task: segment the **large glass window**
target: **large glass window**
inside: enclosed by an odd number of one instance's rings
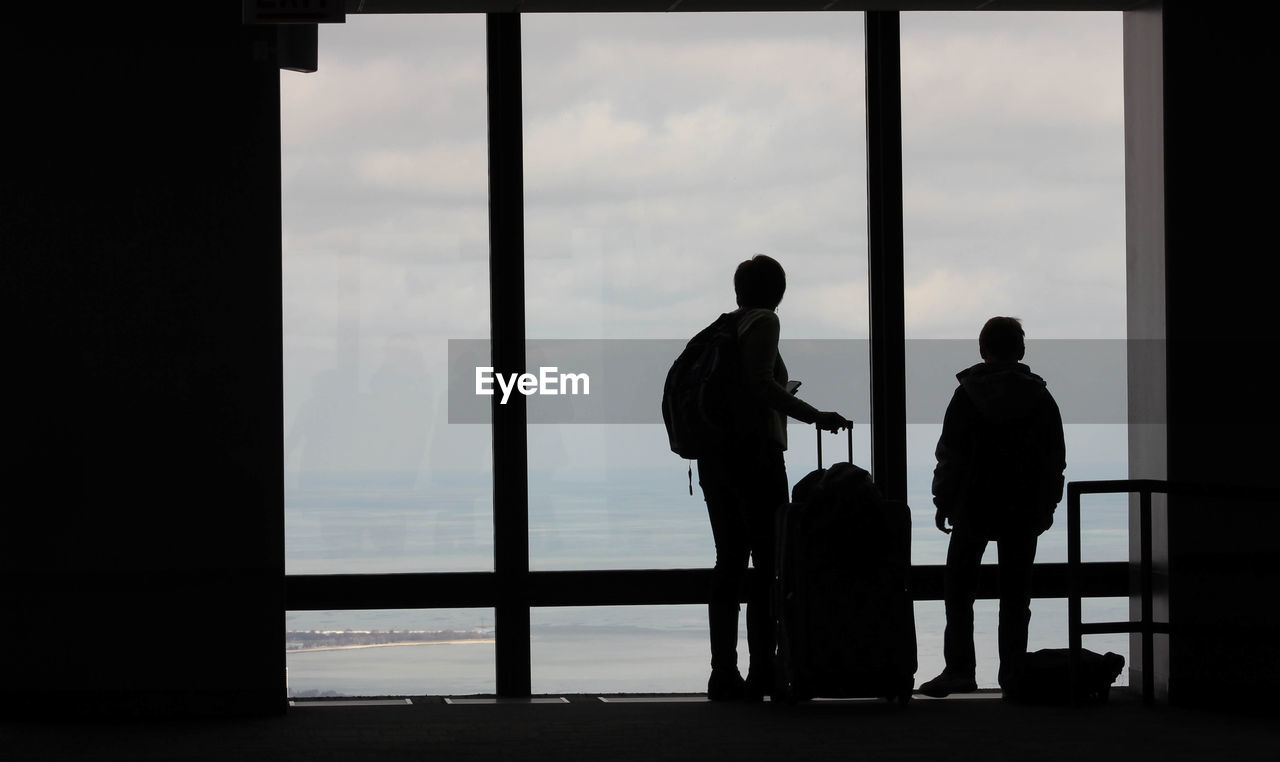
[[[788,272],[788,290],[779,310],[783,331],[782,353],[809,402],[856,418],[861,452],[868,452],[866,351],[867,334],[862,14],[525,15],[523,25],[527,320],[531,367],[575,356],[605,372],[593,394],[610,395],[604,410],[568,405],[560,415],[541,419],[530,405],[530,562],[533,569],[710,567],[715,549],[695,472],[690,495],[689,464],[669,451],[659,411],[664,374],[686,340],[721,313],[736,308],[731,275],[739,262],[759,252],[776,257]],[[705,607],[658,606],[615,609],[544,609],[533,612],[534,690],[697,691],[704,689],[709,660]],[[787,466],[793,482],[815,466],[813,431],[793,425]]]
[[[1027,363],[1045,377],[1062,410],[1066,427],[1068,480],[1127,477],[1124,346],[1125,314],[1124,165],[1121,27],[1120,14],[989,13],[914,13],[902,15],[902,63],[905,263],[908,399],[909,500],[913,510],[915,563],[944,563],[947,537],[935,529],[930,486],[942,416],[961,369],[980,361],[976,334],[991,315],[1020,316],[1028,336]],[[1127,559],[1125,496],[1091,498],[1084,537],[1085,561]],[[941,671],[942,605],[918,604],[922,680]],[[1065,601],[1033,602],[1032,647],[1066,646]],[[995,684],[995,601],[978,606],[979,685]],[[1065,503],[1054,528],[1041,537],[1037,561],[1065,561]],[[1091,614],[1124,619],[1123,601],[1099,601]],[[1126,637],[1117,635],[1086,644],[1127,654]],[[984,561],[994,564],[997,554],[993,543]]]
[[[522,17],[527,329],[530,370],[592,371],[590,392],[529,402],[529,551],[532,570],[709,567],[715,554],[701,494],[667,444],[658,407],[665,370],[688,338],[734,304],[731,276],[736,263],[760,251],[780,259],[788,273],[781,351],[806,400],[855,419],[855,461],[869,465],[863,15],[862,14],[530,14]],[[484,16],[352,16],[346,25],[321,27],[321,72],[282,76],[286,553],[287,574],[484,571],[493,569],[491,435],[486,414],[450,419],[449,402],[475,403],[468,387],[448,398],[449,374],[465,382],[489,334]],[[1120,478],[1126,475],[1123,172],[1120,18],[1117,14],[985,14],[902,15],[909,491],[915,564],[942,564],[947,539],[934,528],[929,486],[941,416],[959,369],[977,361],[976,332],[990,314],[1021,316],[1031,340],[1026,361],[1047,378],[1067,418],[1068,479]],[[289,613],[291,687],[300,695],[492,692],[494,662],[485,610]],[[534,691],[698,691],[707,669],[705,609],[700,606],[536,608],[531,619]],[[1085,560],[1127,559],[1125,497],[1091,496],[1086,514]],[[921,680],[941,670],[942,603],[917,604]],[[1065,602],[1036,602],[1031,647],[1065,645]],[[813,429],[793,424],[787,461],[792,484],[815,466]],[[979,683],[994,684],[994,601],[979,608]],[[1062,522],[1041,539],[1039,561],[1065,559]],[[1094,618],[1123,619],[1123,599],[1089,602]],[[1128,653],[1124,635],[1086,645]],[[843,455],[843,442],[826,442],[826,462]]]
[[[483,571],[493,569],[491,448],[488,425],[449,423],[446,393],[448,340],[488,338],[487,170],[484,17],[420,16],[351,16],[346,24],[320,26],[320,70],[312,75],[282,74],[282,108],[286,573],[293,574]],[[492,693],[495,685],[492,610],[289,612],[287,622],[289,688],[292,696]]]
[[[286,571],[291,574],[487,570],[493,568],[490,435],[487,425],[449,423],[446,404],[448,339],[488,337],[487,173],[484,17],[423,15],[396,17],[352,16],[346,24],[320,27],[321,70],[310,75],[282,74],[283,231],[286,523]]]

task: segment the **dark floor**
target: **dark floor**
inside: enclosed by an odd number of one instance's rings
[[[711,703],[688,696],[653,702],[602,701],[596,696],[567,696],[568,703],[447,704],[441,698],[415,698],[412,704],[373,706],[309,706],[292,708],[285,717],[247,720],[95,723],[7,723],[0,725],[0,759],[10,762],[33,760],[387,760],[794,760],[1031,760],[1035,762],[1121,760],[1192,760],[1214,762],[1280,759],[1280,728],[1268,718],[1164,707],[1147,708],[1123,692],[1107,706],[1079,708],[1012,706],[993,694],[937,700],[918,699],[902,710],[881,702],[815,702],[792,706]]]

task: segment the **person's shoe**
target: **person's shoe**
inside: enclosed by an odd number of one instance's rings
[[[708,683],[707,694],[709,701],[735,701],[743,699],[745,692],[745,681],[736,669],[713,669]]]
[[[773,695],[773,679],[771,674],[765,677],[761,677],[761,675],[755,671],[750,670],[744,684],[744,699],[749,702],[758,702],[762,701],[764,697]]]
[[[940,675],[922,684],[919,688],[919,693],[932,698],[941,698],[954,693],[969,693],[977,690],[976,682],[973,675],[957,675],[944,670]]]

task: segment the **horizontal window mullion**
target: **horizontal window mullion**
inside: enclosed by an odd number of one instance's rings
[[[291,611],[493,607],[497,597],[496,574],[489,572],[444,572],[411,574],[290,575],[286,577],[286,609]],[[531,606],[656,605],[702,604],[709,601],[711,569],[537,571],[528,573],[528,598]],[[1080,564],[1082,597],[1125,597],[1129,595],[1129,566],[1127,562],[1094,562]],[[1044,563],[1034,566],[1033,598],[1064,598],[1067,594],[1067,563]],[[940,565],[919,565],[912,568],[910,587],[914,600],[942,600],[944,567]],[[979,599],[998,599],[997,566],[985,565],[979,575]]]

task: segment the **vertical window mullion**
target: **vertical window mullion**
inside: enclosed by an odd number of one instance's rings
[[[520,16],[516,13],[494,13],[486,15],[490,229],[490,292],[492,365],[498,374],[522,373],[525,369],[525,311]],[[494,394],[492,410],[494,489],[494,560],[497,585],[495,612],[496,694],[505,697],[528,697],[531,691],[530,642],[526,405],[524,395],[514,395],[503,405]]]
[[[900,27],[898,12],[867,12],[865,16],[867,153],[868,253],[872,447],[871,470],[876,481],[887,497],[906,500],[907,495],[903,231]]]

